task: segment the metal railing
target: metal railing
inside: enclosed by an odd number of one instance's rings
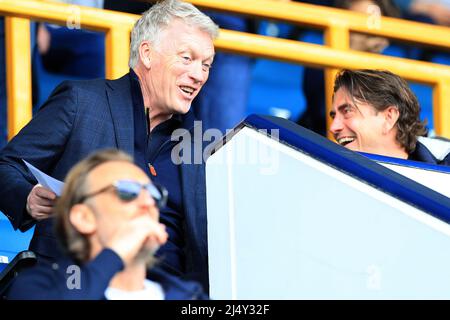
[[[138,16],[93,8],[76,6],[59,3],[49,3],[32,0],[0,0],[0,15],[5,15],[6,76],[7,80],[8,128],[8,138],[10,139],[31,119],[32,111],[31,84],[31,59],[30,36],[30,20],[48,22],[63,25],[69,25],[101,32],[105,32],[105,44],[106,76],[110,78],[117,78],[128,72],[128,64],[130,37],[130,32]]]
[[[356,69],[361,68],[387,69],[409,80],[432,85],[433,91],[434,125],[437,134],[450,138],[450,67],[436,64],[349,50],[349,31],[362,32],[414,43],[426,44],[450,49],[450,29],[448,28],[383,17],[377,21],[368,23],[370,19],[367,15],[336,9],[297,3],[266,0],[191,0],[190,2],[201,7],[264,18],[323,28],[325,32],[326,45],[322,46],[296,41],[221,29],[219,38],[214,43],[218,50],[297,63],[325,68],[327,103],[329,109],[333,79],[336,71],[342,68]],[[29,20],[45,21],[64,25],[73,19],[73,6],[29,0],[0,0],[0,15],[5,15],[7,57],[8,123],[9,137],[14,136],[31,117],[31,76],[29,38]],[[106,32],[106,69],[108,78],[117,78],[128,71],[129,33],[138,16],[78,6],[80,28]]]

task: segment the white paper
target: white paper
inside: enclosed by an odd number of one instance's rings
[[[28,168],[35,177],[37,179],[38,183],[47,188],[53,191],[57,196],[61,195],[64,184],[64,183],[46,174],[35,167],[26,161],[22,159]]]

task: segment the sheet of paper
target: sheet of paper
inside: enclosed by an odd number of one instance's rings
[[[53,191],[57,196],[61,195],[64,184],[64,183],[46,174],[35,167],[26,161],[22,159],[28,168],[35,177],[37,179],[38,183],[47,188]]]

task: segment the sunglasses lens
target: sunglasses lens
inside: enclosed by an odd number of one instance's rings
[[[165,206],[167,201],[167,191],[161,186],[153,184],[148,184],[146,187],[149,193],[153,198],[156,202],[159,209]]]
[[[165,206],[167,202],[168,194],[167,190],[164,187],[150,183],[142,186],[139,182],[123,180],[119,181],[115,185],[115,189],[118,196],[122,201],[131,201],[136,199],[139,195],[142,188],[145,188],[149,194],[155,201],[159,209]]]
[[[135,182],[127,181],[119,181],[116,186],[116,188],[117,194],[120,199],[124,201],[130,201],[136,199],[139,195],[141,188],[140,184]]]

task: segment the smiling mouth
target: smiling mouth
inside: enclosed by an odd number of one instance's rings
[[[179,86],[179,87],[181,90],[182,91],[188,95],[191,96],[194,94],[195,90],[194,88],[187,86]]]
[[[341,137],[343,138],[338,138],[337,141],[340,145],[345,146],[350,143],[356,140],[356,137]]]

